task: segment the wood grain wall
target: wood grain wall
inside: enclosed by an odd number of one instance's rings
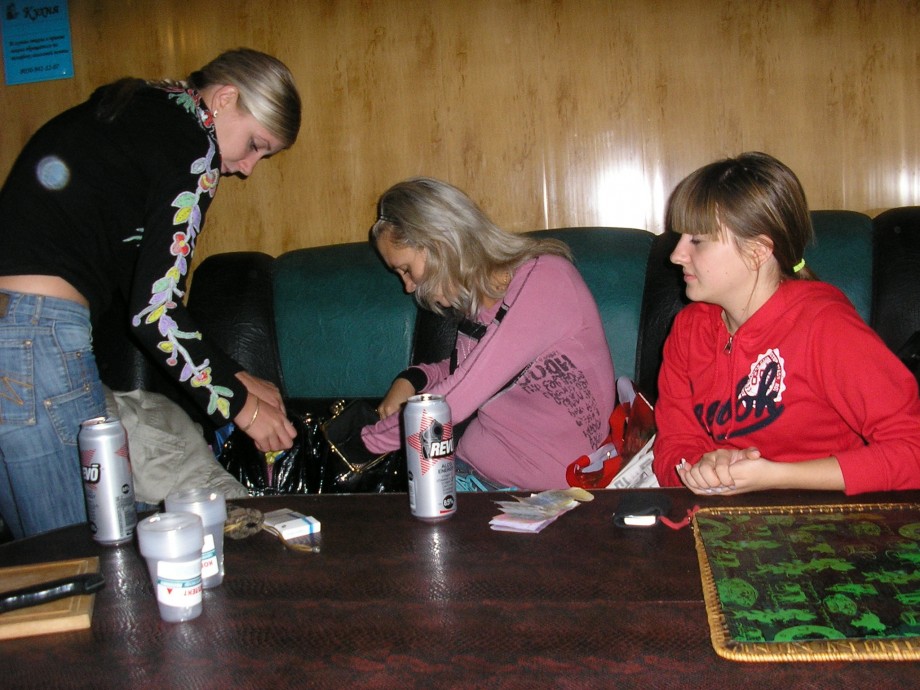
[[[393,182],[418,173],[443,178],[467,190],[499,224],[511,230],[587,225],[643,227],[659,233],[667,196],[683,175],[716,158],[758,148],[776,155],[799,172],[813,208],[844,208],[873,214],[890,207],[920,204],[920,0],[415,0],[69,0],[76,76],[68,80],[0,87],[0,175],[5,176],[24,140],[47,118],[87,97],[95,86],[122,76],[182,77],[224,49],[245,45],[277,55],[292,68],[305,102],[304,123],[296,147],[258,166],[251,180],[223,180],[196,258],[220,251],[259,249],[274,255],[299,247],[362,240],[374,218],[376,197]]]

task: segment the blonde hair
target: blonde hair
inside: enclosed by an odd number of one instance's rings
[[[731,236],[740,250],[765,235],[772,243],[772,250],[780,271],[780,279],[815,279],[815,274],[806,266],[800,268],[805,248],[813,239],[813,229],[804,190],[793,171],[774,157],[760,152],[747,152],[736,157],[719,160],[698,169],[678,184],[669,201],[666,223],[669,229],[679,233],[718,237],[723,230]]]
[[[441,314],[443,310],[433,299],[439,293],[449,300],[452,307],[468,317],[478,312],[485,298],[501,299],[507,286],[496,285],[496,277],[514,270],[527,261],[543,254],[557,255],[572,260],[571,251],[565,243],[554,239],[537,239],[499,229],[465,193],[450,184],[432,178],[415,177],[396,184],[383,193],[378,201],[378,218],[369,232],[375,245],[385,234],[395,245],[426,250],[425,276],[415,293],[416,299],[423,307]]]
[[[246,48],[240,48],[224,52],[188,77],[187,84],[199,91],[211,85],[232,85],[239,90],[238,106],[251,115],[262,125],[281,140],[285,148],[292,146],[298,135],[301,123],[301,100],[290,71],[280,60],[261,52]]]
[[[283,148],[289,148],[296,140],[301,122],[301,100],[290,72],[286,66],[274,57],[250,49],[240,48],[223,53],[203,67],[189,75],[185,81],[165,79],[149,80],[127,77],[114,82],[101,99],[96,110],[97,116],[104,121],[112,122],[119,116],[138,90],[145,86],[192,88],[198,91],[213,85],[233,85],[239,92],[238,107],[252,116],[282,142]]]

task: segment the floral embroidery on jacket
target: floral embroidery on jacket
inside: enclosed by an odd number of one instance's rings
[[[213,383],[210,360],[195,362],[189,352],[182,344],[183,340],[201,340],[201,333],[197,331],[182,331],[168,312],[178,306],[185,293],[178,288],[187,273],[197,237],[201,230],[202,215],[199,202],[203,195],[214,196],[220,177],[220,171],[212,165],[216,150],[214,136],[210,134],[207,155],[194,161],[190,168],[190,173],[198,175],[196,189],[180,193],[171,204],[177,209],[173,217],[173,225],[180,228],[173,234],[169,252],[175,259],[172,267],[152,285],[149,306],[133,317],[133,326],[138,327],[143,319],[145,324],[156,324],[162,339],[157,347],[168,355],[167,364],[176,367],[181,361],[182,369],[179,379],[195,388],[204,388],[211,394],[207,409],[209,415],[218,411],[225,419],[229,418],[231,390]],[[197,115],[205,129],[211,129],[213,119],[206,109],[200,107],[200,97],[195,91],[180,89],[170,94],[180,106]]]

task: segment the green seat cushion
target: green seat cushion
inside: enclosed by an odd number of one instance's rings
[[[821,210],[810,213],[815,233],[815,242],[805,250],[806,262],[819,279],[834,285],[845,293],[866,323],[870,322],[872,298],[873,223],[870,217],[864,214],[851,211]]]
[[[273,264],[273,282],[278,348],[283,373],[285,394],[289,397],[307,398],[356,397],[381,397],[387,390],[392,380],[409,362],[417,308],[414,300],[405,294],[398,278],[388,271],[371,245],[367,241],[296,250],[280,255]]]
[[[278,348],[286,396],[302,398],[361,397],[383,396],[394,377],[409,363],[417,310],[415,301],[403,292],[400,281],[387,270],[369,243],[351,243],[291,251],[278,257],[272,266]],[[562,239],[572,248],[576,264],[598,304],[617,374],[635,377],[635,354],[647,256],[654,236],[645,230],[614,228],[572,228],[536,231],[531,235]]]

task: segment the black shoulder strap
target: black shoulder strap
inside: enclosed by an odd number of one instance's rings
[[[458,326],[458,331],[479,340],[485,335],[488,326],[464,318]],[[523,285],[520,286],[510,304],[504,300],[501,306],[493,318],[493,322],[500,324],[507,314],[517,295],[523,289]],[[450,373],[454,373],[458,365],[457,347],[455,345],[451,356]],[[529,369],[529,364],[511,379],[501,390],[505,390],[512,385],[519,379],[521,375]],[[534,267],[531,267],[524,279],[524,284],[528,280]]]
[[[464,318],[458,326],[458,331],[461,332],[479,341],[485,334],[487,329],[486,325]],[[509,309],[509,305],[504,302],[492,321],[499,325],[506,315]],[[530,363],[502,386],[499,392],[506,390],[512,386],[530,366]],[[451,354],[450,371],[451,374],[455,372],[458,365],[458,355],[456,344]]]
[[[472,320],[468,318],[463,318],[458,325],[458,331],[478,341],[484,336],[487,330],[487,325]],[[499,325],[509,310],[509,305],[503,303],[493,319]],[[458,356],[456,344],[451,354],[450,371],[451,375],[455,371],[458,365]]]

